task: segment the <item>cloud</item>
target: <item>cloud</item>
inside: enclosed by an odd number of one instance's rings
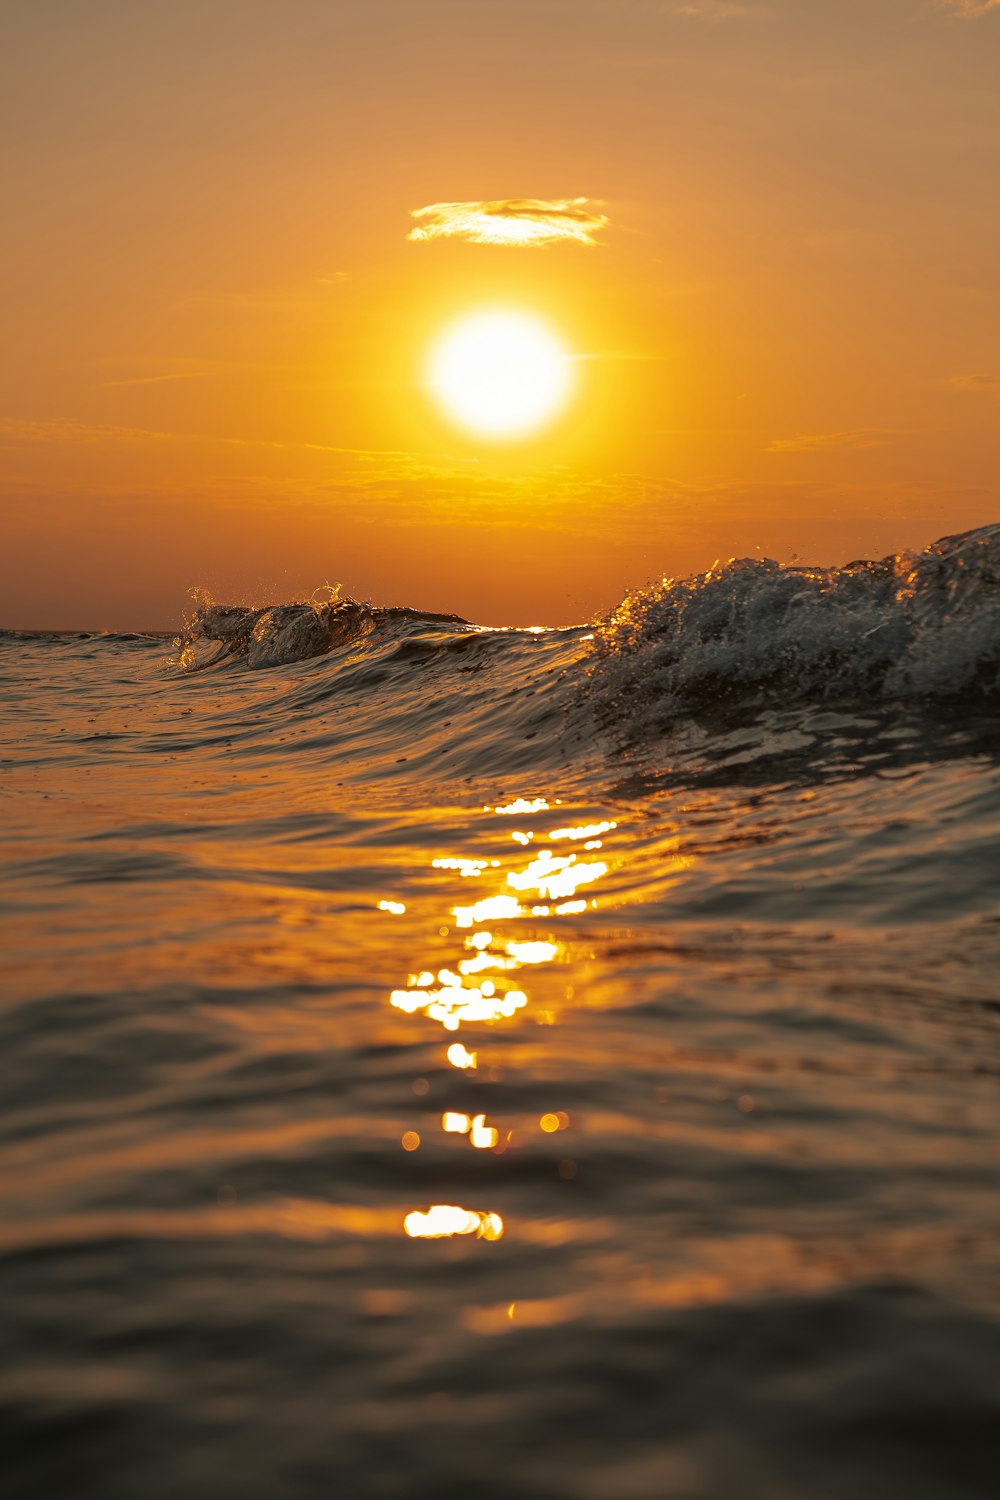
[[[684,0],[670,6],[670,13],[683,17],[719,21],[767,15],[771,13],[771,7],[767,5],[748,3],[744,0]]]
[[[955,388],[960,390],[977,392],[990,391],[1000,391],[1000,375],[985,373],[973,373],[953,376],[948,383]]]
[[[89,445],[172,440],[175,434],[119,425],[90,423],[71,418],[56,418],[26,419],[11,417],[0,417],[0,446],[31,444],[76,444]]]
[[[773,439],[763,451],[777,453],[794,453],[821,452],[831,450],[862,450],[882,446],[886,439],[879,429],[861,429],[852,431],[817,434],[799,434],[792,437]]]
[[[105,381],[99,383],[99,388],[110,388],[143,385],[193,379],[204,378],[207,372],[203,371],[187,371]]]
[[[1000,0],[939,0],[940,7],[962,17],[972,18],[986,14],[990,10],[1000,7]]]
[[[410,215],[420,223],[408,233],[408,240],[419,242],[452,237],[479,244],[527,246],[541,246],[565,240],[585,245],[595,245],[594,234],[608,225],[607,215],[591,211],[601,206],[596,201],[581,197],[567,200],[516,199],[432,204],[412,211]]]

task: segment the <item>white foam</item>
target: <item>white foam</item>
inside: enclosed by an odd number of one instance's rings
[[[764,695],[769,705],[826,699],[950,697],[966,694],[995,694],[1000,686],[1000,524],[939,540],[920,554],[903,554],[835,569],[783,566],[773,560],[740,559],[683,581],[667,580],[634,593],[603,623],[596,639],[592,680],[608,717],[627,720],[630,728],[655,726],[685,712],[714,709]]]

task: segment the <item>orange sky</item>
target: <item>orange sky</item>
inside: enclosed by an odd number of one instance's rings
[[[5,306],[0,364],[0,625],[169,629],[197,583],[230,602],[299,598],[329,579],[359,597],[458,612],[488,623],[563,623],[588,617],[651,576],[688,573],[734,553],[835,562],[909,546],[1000,517],[1000,6],[904,0],[282,0],[178,0],[147,6],[128,0],[9,0],[0,63],[0,127],[5,144],[0,279]],[[434,407],[424,383],[427,348],[455,315],[497,302],[539,313],[578,358],[576,398],[540,437],[499,448],[456,431]],[[408,240],[412,211],[432,203],[587,198],[609,221],[590,246],[565,241],[535,248]]]

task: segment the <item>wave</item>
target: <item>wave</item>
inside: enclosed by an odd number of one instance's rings
[[[584,728],[570,741],[565,732],[580,678],[579,664],[592,633],[584,627],[565,630],[499,629],[478,626],[455,615],[437,614],[400,606],[378,607],[331,591],[330,598],[256,607],[223,605],[203,596],[174,645],[173,664],[187,675],[196,674],[206,690],[198,695],[208,709],[204,732],[229,735],[231,720],[237,723],[245,754],[267,754],[294,738],[300,753],[316,753],[325,763],[374,775],[437,779],[544,769],[582,768],[581,740],[591,749],[594,736]],[[254,678],[252,718],[247,720],[241,679]]]
[[[920,553],[901,553],[831,568],[785,565],[772,560],[736,559],[682,580],[667,578],[629,594],[618,608],[592,627],[593,648],[583,673],[601,693],[668,713],[717,707],[763,689],[783,703],[878,694],[882,699],[996,694],[1000,683],[1000,523],[939,540]],[[396,624],[447,627],[434,641],[409,641],[406,649],[413,658],[491,636],[498,644],[525,632],[487,629],[456,616],[362,602],[331,589],[329,598],[255,607],[218,604],[203,594],[175,645],[177,665],[186,671],[236,659],[249,668],[272,668],[328,654]],[[579,635],[580,627],[546,634]]]
[[[405,620],[453,625],[472,631],[476,628],[459,616],[418,611],[404,607],[377,607],[340,594],[339,586],[327,586],[329,598],[262,606],[238,606],[218,604],[202,590],[194,590],[196,606],[181,635],[174,640],[175,664],[186,671],[204,668],[223,660],[239,658],[250,668],[270,668],[316,657],[370,634],[382,621]],[[217,643],[218,651],[206,657],[203,650],[205,643]]]
[[[978,708],[987,705],[992,723],[1000,687],[1000,524],[941,539],[920,553],[902,553],[834,568],[784,566],[772,560],[735,559],[690,578],[666,579],[632,593],[603,621],[566,629],[491,629],[455,616],[373,605],[329,591],[327,598],[255,607],[223,605],[202,596],[176,645],[175,663],[185,672],[275,669],[255,719],[303,736],[320,754],[363,757],[392,774],[468,775],[544,765],[564,771],[624,749],[632,759],[664,750],[684,775],[733,774],[800,756],[815,775],[818,757],[832,769],[890,753],[906,716],[920,715],[929,731],[918,739],[926,753],[954,754],[941,741],[942,708],[946,730],[966,718],[977,744],[989,743]],[[834,709],[858,716],[856,732],[822,726],[816,716]]]
[[[663,581],[630,594],[597,630],[590,679],[605,716],[629,723],[632,733],[676,721],[678,714],[746,712],[749,706],[787,707],[806,702],[852,702],[980,699],[996,697],[1000,688],[1000,523],[939,540],[922,552],[893,554],[877,561],[855,561],[841,568],[784,566],[772,560],[735,559],[692,578]]]

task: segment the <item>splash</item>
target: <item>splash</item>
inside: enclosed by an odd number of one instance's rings
[[[251,668],[273,667],[322,655],[362,633],[374,617],[370,607],[352,598],[340,598],[340,585],[325,585],[326,598],[258,608],[217,604],[202,590],[193,590],[195,608],[185,622],[184,632],[175,641],[176,665],[187,671],[205,667],[227,657],[239,657]],[[201,647],[206,643],[217,643],[220,649],[206,658]]]
[[[597,631],[590,680],[601,716],[632,734],[662,726],[682,714],[844,699],[950,699],[995,695],[1000,685],[1000,524],[941,539],[919,554],[904,553],[832,569],[783,565],[771,560],[736,559],[686,580],[666,580],[631,594]]]

